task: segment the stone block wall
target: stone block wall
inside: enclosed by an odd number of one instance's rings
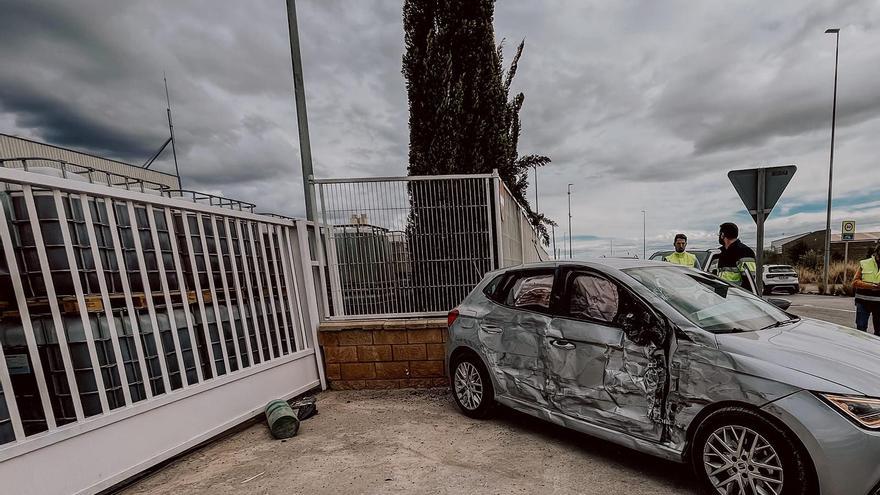
[[[319,341],[323,354],[326,374],[331,390],[443,387],[449,385],[445,365],[446,319],[411,319],[407,320],[377,320],[330,322],[322,323],[319,328]]]

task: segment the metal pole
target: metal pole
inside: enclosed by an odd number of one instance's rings
[[[610,257],[613,257],[613,239],[611,239],[610,242],[611,249],[610,250]]]
[[[537,166],[533,166],[534,171],[535,175],[535,211],[536,215],[539,211],[538,202],[538,183]]]
[[[558,258],[557,257],[557,251],[555,239],[555,225],[551,225],[552,239],[553,247],[554,259]]]
[[[568,183],[568,209],[569,245],[569,258],[572,259],[572,232],[571,221],[572,217],[571,212],[571,186],[574,184]]]
[[[643,259],[647,259],[646,252],[646,210],[642,210],[643,216]]]
[[[766,168],[759,168],[757,176],[757,229],[756,270],[754,282],[756,295],[761,296],[763,293],[763,255],[765,212],[766,180]]]
[[[170,106],[170,99],[167,82],[167,79],[163,71],[163,78],[165,86],[167,109],[167,116],[168,122],[174,163],[175,167],[175,171],[178,179],[178,187],[182,189],[182,183],[180,176],[178,165],[173,127]]]
[[[313,201],[313,192],[309,179],[313,174],[306,104],[303,79],[302,61],[300,51],[295,4],[295,0],[286,0],[289,30],[289,39],[291,52],[295,100],[301,157],[302,175],[306,216],[308,220],[314,221],[315,217]]]
[[[849,242],[845,240],[844,244],[845,248],[844,270],[843,284],[845,285],[847,283],[848,275],[848,248]]]
[[[829,163],[829,173],[828,192],[826,224],[825,254],[824,258],[823,277],[825,292],[828,292],[828,275],[831,256],[831,219],[832,197],[833,162],[836,119],[836,106],[837,90],[838,68],[839,44],[839,29],[835,28],[825,30],[826,34],[836,34],[835,63],[833,101],[831,137],[831,143]]]

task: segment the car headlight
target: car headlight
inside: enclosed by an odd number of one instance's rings
[[[844,414],[866,428],[880,429],[880,399],[865,397],[833,395],[831,394],[819,394],[826,400]]]

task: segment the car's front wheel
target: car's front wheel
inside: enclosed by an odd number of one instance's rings
[[[452,374],[451,383],[454,400],[464,415],[474,418],[487,418],[495,407],[494,389],[488,372],[482,362],[476,357],[472,355],[463,355],[455,359],[451,367]]]
[[[755,411],[743,408],[725,408],[711,415],[699,427],[695,435],[690,454],[694,471],[707,493],[719,495],[806,495],[815,493],[811,464],[806,455],[789,432],[768,421]]]

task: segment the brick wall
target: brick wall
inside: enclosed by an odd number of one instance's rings
[[[374,389],[439,387],[448,385],[445,364],[446,319],[414,319],[410,320],[384,320],[329,322],[322,323],[319,328],[319,339],[324,358],[326,374],[330,388],[339,390],[352,389]]]

